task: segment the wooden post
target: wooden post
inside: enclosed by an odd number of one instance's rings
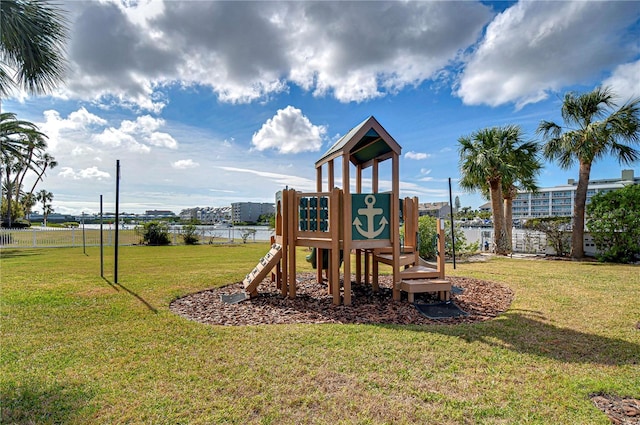
[[[374,193],[378,193],[379,189],[379,175],[378,177],[379,169],[379,162],[376,158],[373,162],[372,169],[372,192]]]
[[[316,247],[316,280],[320,285],[323,281],[323,271],[322,266],[324,253],[322,249]],[[316,168],[317,173],[316,190],[318,192],[322,192],[322,165]],[[332,189],[329,187],[329,191]]]
[[[419,217],[418,198],[414,197],[412,201],[412,215],[413,217],[411,223],[412,224],[411,229],[412,243],[414,247],[415,257],[415,264],[419,264],[419,248],[418,243],[419,221]]]
[[[290,194],[288,204],[289,217],[288,226],[288,230],[289,236],[288,240],[289,252],[289,273],[288,277],[289,289],[289,298],[295,298],[296,294],[296,249],[297,231],[296,233],[298,217],[296,213],[297,211],[297,199],[295,189],[289,189]]]
[[[282,257],[281,262],[282,266],[281,287],[281,293],[283,297],[286,297],[288,293],[288,272],[289,268],[288,264],[289,258],[290,242],[288,236],[289,206],[289,189],[282,190],[281,209],[282,221],[281,225],[282,239]]]
[[[340,263],[339,259],[340,255],[340,220],[341,222],[340,200],[342,193],[340,189],[334,189],[332,191],[332,199],[330,215],[331,219],[331,257],[329,263],[329,282],[331,294],[333,295],[333,304],[338,305],[340,304],[340,283],[339,279],[340,273]]]
[[[351,218],[351,205],[350,182],[350,171],[349,167],[350,163],[348,153],[343,156],[343,170],[342,174],[343,182],[343,189],[344,193],[343,198],[343,213],[342,217],[343,227],[343,259],[344,257],[343,274],[344,302],[345,305],[351,305],[351,257],[350,253],[351,249],[352,231],[350,216]]]
[[[401,287],[400,268],[400,249],[399,226],[399,159],[398,155],[393,155],[392,160],[392,185],[391,208],[391,230],[393,266],[393,299],[399,301],[401,298],[400,285]]]
[[[379,292],[379,265],[377,261],[373,260],[373,252],[370,252],[370,256],[372,257],[373,268],[371,277],[372,289],[375,293]],[[379,193],[379,163],[378,159],[374,159],[372,166],[372,193]],[[367,267],[367,274],[369,269]]]
[[[438,219],[437,221],[438,231],[438,242],[437,247],[438,251],[437,262],[437,270],[439,274],[439,279],[444,279],[445,275],[445,234],[444,227],[445,223],[443,219]]]
[[[362,284],[362,258],[363,250],[359,249],[356,249],[355,254],[355,258],[356,262],[355,267],[355,280],[357,284]],[[362,176],[363,168],[361,164],[357,164],[356,169],[356,193],[362,193]]]
[[[335,186],[334,161],[335,160],[330,160],[328,163],[328,191],[332,191]]]

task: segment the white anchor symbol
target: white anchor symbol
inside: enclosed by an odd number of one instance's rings
[[[382,208],[374,208],[373,205],[375,204],[376,200],[374,195],[368,194],[365,199],[366,208],[359,208],[357,211],[359,215],[363,215],[367,217],[367,230],[362,229],[362,223],[357,216],[353,222],[353,224],[357,229],[359,233],[369,239],[373,239],[382,233],[388,223],[384,215],[379,222],[380,227],[377,230],[373,231],[374,223],[374,217],[384,212]]]

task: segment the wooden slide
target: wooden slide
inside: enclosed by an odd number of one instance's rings
[[[282,256],[282,247],[280,244],[274,243],[268,253],[262,258],[254,269],[247,275],[243,281],[245,292],[251,295],[257,295],[257,287],[267,275],[279,262]]]

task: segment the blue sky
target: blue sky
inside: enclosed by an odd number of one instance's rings
[[[140,213],[152,209],[168,209],[178,213],[182,208],[229,205],[240,201],[273,202],[275,192],[287,186],[304,191],[315,190],[315,162],[335,140],[372,114],[403,148],[400,164],[401,196],[418,196],[421,202],[448,201],[448,177],[463,206],[476,207],[485,202],[480,196],[459,190],[457,139],[481,128],[518,123],[531,140],[541,119],[561,122],[560,101],[567,91],[587,92],[600,85],[610,85],[623,102],[640,95],[640,2],[468,2],[208,2],[119,1],[61,2],[69,17],[70,37],[67,48],[69,70],[65,85],[48,96],[34,97],[19,93],[2,101],[2,110],[16,112],[19,118],[36,122],[49,137],[49,150],[59,163],[38,187],[54,193],[53,208],[60,213],[97,212],[99,195],[104,195],[105,210],[114,210],[116,159],[121,162],[121,211]],[[577,177],[577,165],[568,171],[548,162],[538,180],[540,187],[558,185]],[[631,168],[640,176],[640,164],[623,167],[609,157],[594,164],[591,178],[618,177],[622,168]]]

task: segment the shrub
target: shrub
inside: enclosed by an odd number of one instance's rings
[[[525,224],[525,228],[542,232],[546,235],[548,246],[552,247],[558,256],[565,256],[569,253],[571,246],[571,232],[568,231],[570,225],[571,219],[570,217],[544,217],[542,218],[529,219]]]
[[[241,237],[243,241],[243,243],[247,243],[249,236],[253,235],[257,232],[255,229],[251,229],[245,228],[243,229],[241,229]]]
[[[418,220],[419,254],[424,259],[432,260],[436,258],[437,244],[437,219],[429,216],[421,216]],[[467,243],[466,238],[459,225],[455,225],[455,228],[456,256],[462,256],[472,254],[479,250],[479,246],[478,242],[471,243]],[[451,235],[451,228],[450,221],[445,220],[445,255],[452,256],[453,252],[453,247]]]
[[[136,227],[136,231],[142,238],[142,243],[149,245],[170,245],[169,228],[167,223],[156,221],[146,222],[142,227]]]
[[[193,224],[183,225],[181,233],[183,240],[186,245],[193,245],[197,244],[199,240],[199,236],[197,234],[197,227]]]
[[[619,262],[624,263],[634,262],[640,254],[640,208],[640,185],[630,185],[621,189],[605,193],[599,193],[593,196],[587,210],[587,225],[596,246],[599,251],[598,258],[603,261]]]

